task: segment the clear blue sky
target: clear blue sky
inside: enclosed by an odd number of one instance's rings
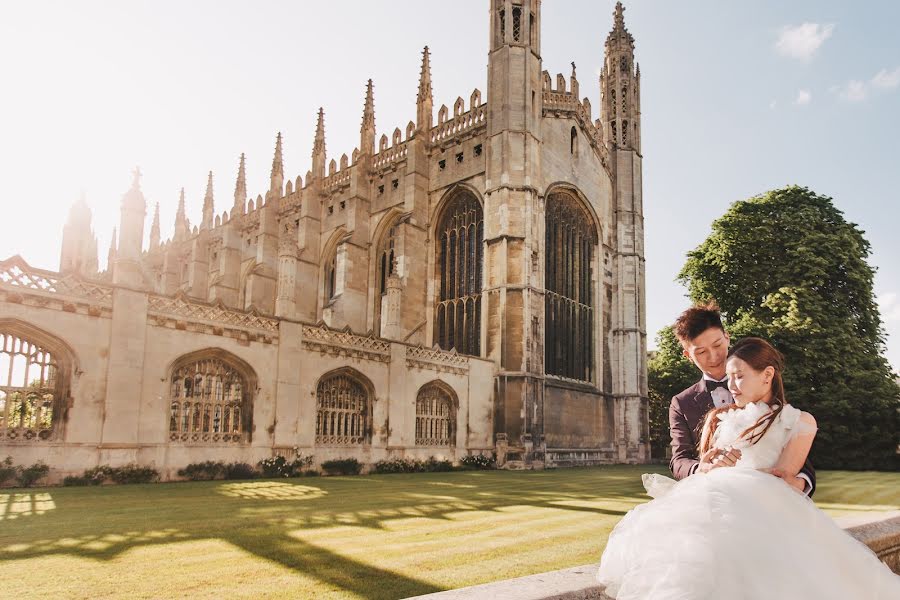
[[[179,188],[186,187],[190,219],[198,223],[207,171],[214,170],[217,211],[230,207],[239,153],[247,152],[251,195],[266,191],[276,131],[284,132],[286,174],[292,178],[309,170],[316,110],[324,105],[329,159],[357,146],[366,79],[374,78],[378,136],[413,120],[421,48],[431,46],[436,107],[486,87],[488,0],[464,0],[452,3],[418,0],[322,2],[152,1],[4,1],[0,2],[0,53],[4,58],[3,92],[0,96],[0,178],[4,191],[0,236],[0,257],[20,253],[35,266],[57,268],[61,229],[69,206],[83,192],[94,211],[102,261],[133,166],[142,167],[145,195],[161,206],[163,237],[171,234]],[[648,329],[651,336],[686,306],[683,289],[673,281],[688,251],[706,238],[711,224],[733,201],[794,182],[833,197],[848,219],[860,225],[872,245],[878,295],[888,335],[888,357],[900,368],[900,96],[900,2],[770,1],[743,2],[636,0],[626,3],[626,23],[636,39],[636,55],[641,65],[647,265]],[[542,52],[545,70],[568,73],[575,60],[583,94],[590,97],[596,113],[600,104],[596,78],[614,3],[610,0],[544,1]]]

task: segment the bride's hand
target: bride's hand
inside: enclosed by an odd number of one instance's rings
[[[711,448],[701,457],[697,472],[706,473],[716,468],[723,467],[733,467],[742,455],[741,450],[735,448],[725,449]]]

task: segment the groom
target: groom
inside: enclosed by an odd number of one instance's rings
[[[728,389],[725,366],[729,345],[729,337],[723,326],[718,307],[714,303],[690,307],[677,318],[673,331],[683,347],[684,356],[690,359],[703,375],[699,382],[673,397],[670,405],[669,416],[672,451],[670,467],[676,479],[681,480],[697,472],[707,472],[715,468],[733,466],[740,457],[740,450],[720,451],[713,456],[699,457],[698,450],[700,434],[706,413],[711,409],[732,404],[733,399]],[[784,477],[788,484],[811,497],[815,490],[815,472],[808,458],[798,477]]]

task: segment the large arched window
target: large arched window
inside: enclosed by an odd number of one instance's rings
[[[420,446],[454,446],[456,434],[456,404],[452,393],[439,384],[431,383],[422,387],[417,395],[416,404],[416,424],[415,445]]]
[[[249,442],[252,429],[252,410],[255,379],[246,367],[225,352],[212,350],[198,353],[181,358],[173,368],[170,380],[169,425],[169,439],[173,442],[204,443],[236,443]]]
[[[67,371],[60,363],[58,355],[45,347],[40,340],[34,339],[25,331],[17,331],[16,327],[0,322],[0,439],[27,441],[53,439],[61,421],[68,389]]]
[[[316,443],[324,445],[361,445],[369,442],[371,435],[371,403],[369,390],[363,382],[349,371],[342,370],[325,377],[318,382],[317,391]]]
[[[593,218],[573,194],[561,191],[549,194],[546,204],[545,287],[545,373],[576,380],[593,381],[594,347],[593,325],[594,319],[592,266],[597,237]]]
[[[462,354],[480,355],[480,329],[481,311],[483,236],[483,213],[480,203],[471,193],[460,192],[451,199],[443,211],[435,232],[437,267],[437,299],[434,334],[435,343],[447,350],[454,348]]]

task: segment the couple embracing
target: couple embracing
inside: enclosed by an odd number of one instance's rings
[[[690,307],[677,320],[674,329],[687,357],[703,372],[701,380],[671,400],[670,415],[673,454],[670,466],[676,480],[653,474],[644,476],[645,487],[654,500],[629,511],[610,535],[601,560],[598,578],[610,596],[619,600],[685,599],[759,600],[764,599],[900,599],[900,579],[865,546],[848,535],[813,504],[810,498],[815,490],[815,472],[807,457],[817,430],[815,417],[788,404],[783,385],[784,358],[771,344],[759,338],[744,338],[729,348],[730,341],[715,305]]]

